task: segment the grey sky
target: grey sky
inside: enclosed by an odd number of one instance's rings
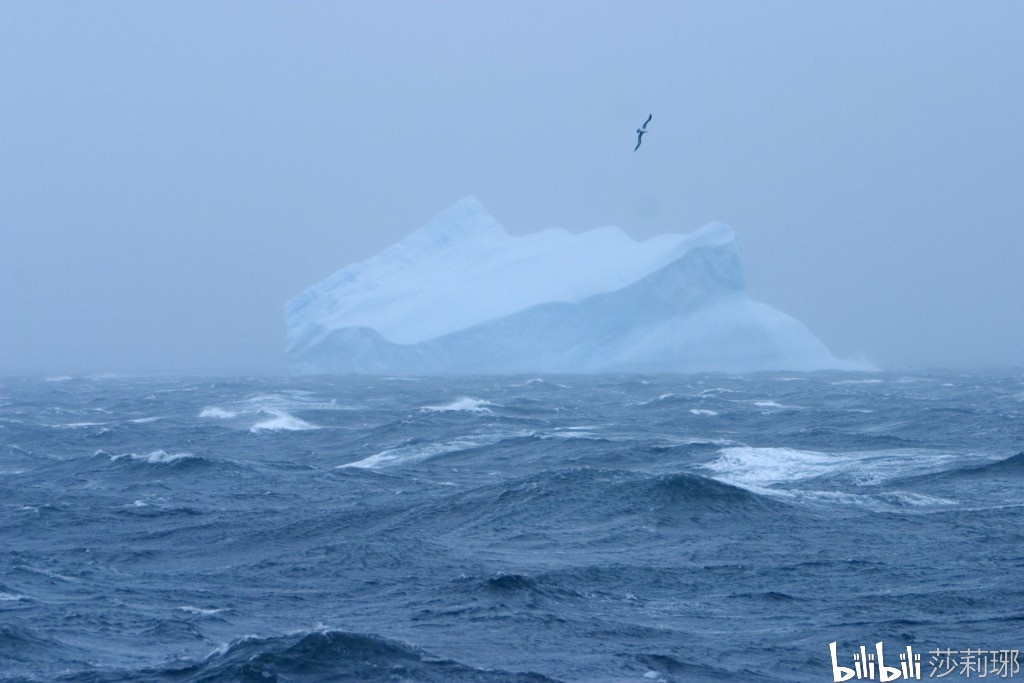
[[[531,3],[1,2],[0,25],[0,373],[187,372],[283,372],[282,303],[339,268],[377,253],[464,195],[475,194],[513,234],[559,225],[575,232],[612,223],[639,239],[661,232],[689,232],[714,219],[734,225],[744,250],[752,296],[799,318],[841,358],[859,352],[880,365],[1024,365],[1024,2],[555,2]],[[633,131],[650,112],[655,115],[638,153]]]

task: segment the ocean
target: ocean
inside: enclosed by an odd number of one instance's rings
[[[1023,678],[1016,660],[1024,635],[1024,373],[816,373],[804,374],[422,378],[96,378],[0,379],[0,681],[832,681],[848,672],[873,681],[900,668],[911,677],[964,679],[983,661],[990,677]]]

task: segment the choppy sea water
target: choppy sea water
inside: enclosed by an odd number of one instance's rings
[[[734,376],[228,379],[0,379],[0,681],[620,681],[833,680],[829,643],[835,640],[847,667],[858,646],[913,647],[929,677],[929,649],[1022,649],[1024,638],[1024,374],[854,374],[824,373]]]

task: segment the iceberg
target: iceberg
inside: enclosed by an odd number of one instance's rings
[[[747,296],[742,260],[733,229],[715,222],[689,234],[664,234],[638,242],[616,227],[606,227],[575,234],[559,228],[513,237],[473,197],[466,197],[372,259],[346,267],[285,303],[286,360],[293,374],[394,374],[417,375],[550,373],[675,372],[848,369],[801,322]]]

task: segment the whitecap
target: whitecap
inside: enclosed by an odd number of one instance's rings
[[[691,409],[690,412],[691,414],[701,416],[717,416],[719,413],[713,410],[705,409]]]
[[[137,461],[146,462],[152,464],[167,464],[184,459],[195,458],[196,456],[189,452],[168,453],[161,449],[145,454],[135,454],[137,453],[110,455],[111,462],[127,457]]]
[[[760,491],[777,484],[788,483],[824,474],[835,468],[838,460],[833,456],[823,452],[804,451],[788,448],[762,448],[743,446],[721,449],[719,458],[704,465],[705,468],[713,472],[720,481],[750,489]]]
[[[884,383],[884,380],[875,378],[871,378],[867,379],[853,379],[841,380],[830,383],[835,386],[846,385],[858,385],[877,384]]]
[[[582,425],[567,427],[557,427],[545,432],[527,432],[523,435],[534,436],[544,439],[602,439],[606,437],[601,433],[603,429],[602,425],[598,424],[596,425]]]
[[[280,410],[268,409],[268,410],[259,411],[263,414],[268,414],[272,416],[271,418],[258,423],[251,427],[249,431],[253,433],[257,433],[263,431],[301,431],[318,429],[321,428]]]
[[[419,462],[440,455],[462,451],[481,446],[487,444],[476,440],[466,439],[430,444],[401,447],[380,452],[358,461],[339,465],[338,468],[354,468],[371,469]]]
[[[754,404],[755,406],[765,408],[782,408],[787,407],[774,401],[755,401]]]
[[[529,435],[529,431],[515,433],[500,433],[460,438],[447,441],[423,444],[413,444],[385,450],[358,461],[339,465],[337,469],[348,468],[352,467],[356,468],[373,469],[420,462],[437,456],[469,450],[475,448],[492,445],[506,438]]]
[[[904,505],[929,504],[950,504],[943,499],[915,498],[918,494],[887,493],[866,495],[854,493],[860,486],[874,486],[906,476],[939,472],[951,467],[963,467],[963,454],[910,450],[867,452],[829,453],[782,448],[741,446],[722,449],[718,458],[702,466],[720,481],[760,493],[838,499],[853,501],[868,498]],[[827,476],[824,490],[815,485],[813,490],[806,488],[806,481]],[[786,490],[795,484],[798,488]]]
[[[672,438],[668,439],[668,445],[674,446],[687,445],[695,445],[730,446],[736,445],[737,443],[728,439],[708,437],[689,437],[685,438]]]
[[[596,433],[586,428],[575,427],[566,429],[557,429],[549,433],[542,436],[541,438],[581,439],[599,438]]]
[[[521,383],[515,384],[510,385],[516,387],[524,387],[538,384],[542,384],[546,381],[541,378],[533,378]]]
[[[698,393],[698,397],[703,398],[716,395],[716,394],[731,393],[738,393],[734,390],[722,387],[714,387],[716,388],[706,389]]]
[[[191,614],[202,616],[209,616],[228,611],[228,608],[203,608],[192,606],[179,606],[177,610]]]
[[[428,406],[421,408],[421,412],[472,412],[486,414],[492,414],[488,407],[495,405],[487,400],[468,397],[461,397],[447,404],[436,406]]]
[[[203,409],[199,415],[200,418],[229,419],[236,417],[238,413],[216,406],[211,406]]]

